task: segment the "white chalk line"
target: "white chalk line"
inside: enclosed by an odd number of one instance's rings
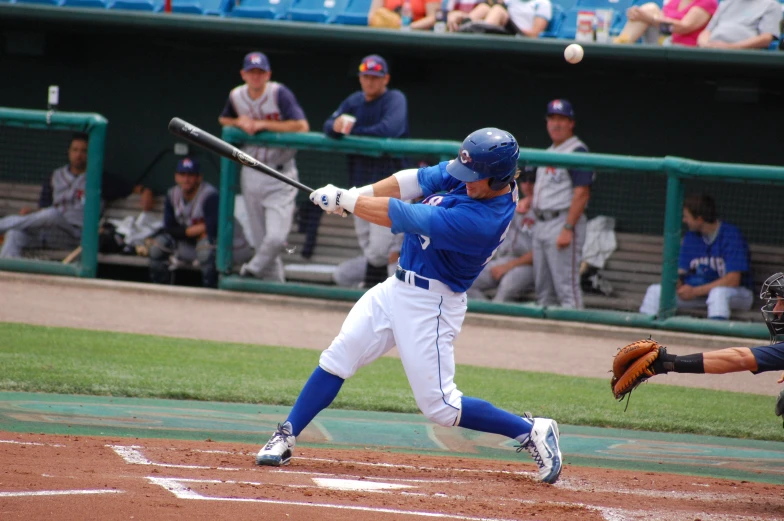
[[[0,440],[0,443],[14,444],[23,445],[40,446],[59,447],[65,447],[65,445],[59,444],[54,444],[34,442],[22,442],[14,440]]]
[[[0,492],[0,497],[19,497],[42,496],[82,495],[110,494],[125,493],[121,490],[95,490],[85,489],[83,490],[56,490],[34,491],[2,492]]]

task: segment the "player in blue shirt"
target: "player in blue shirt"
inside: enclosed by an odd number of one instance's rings
[[[519,150],[514,136],[495,127],[477,130],[464,140],[457,159],[426,168],[403,170],[375,184],[347,190],[328,185],[311,193],[311,200],[329,213],[342,213],[346,210],[363,219],[405,234],[397,274],[367,291],[354,306],[330,347],[321,354],[320,362],[303,389],[286,421],[277,430],[256,457],[256,464],[277,466],[289,463],[297,436],[337,395],[344,381],[396,345],[418,407],[427,418],[442,426],[459,426],[473,430],[504,435],[520,442],[520,450],[527,449],[539,467],[539,479],[553,484],[560,476],[562,461],[557,423],[552,419],[514,415],[482,400],[463,396],[454,382],[455,365],[453,343],[461,329],[466,310],[466,291],[505,238],[517,204],[516,170]],[[401,202],[424,196],[423,202],[415,204]]]
[[[335,138],[340,138],[345,135],[387,138],[407,138],[409,134],[407,103],[405,95],[400,90],[388,88],[390,73],[386,60],[378,55],[368,55],[360,62],[358,74],[361,90],[351,94],[324,123],[323,130],[326,135]],[[394,242],[393,235],[388,228],[381,227],[359,218],[354,218],[355,230],[366,261],[364,284],[366,289],[386,279],[389,254]],[[347,156],[350,184],[357,187],[374,183],[404,168],[403,159],[384,155],[379,157],[351,154]],[[355,270],[356,262],[352,259],[338,267],[338,273]],[[321,216],[319,211],[309,231],[314,235]]]
[[[734,225],[718,219],[713,199],[707,195],[691,194],[684,199],[683,220],[689,230],[683,238],[678,265],[679,279],[677,293],[677,308],[692,308],[707,307],[708,318],[728,320],[732,310],[749,310],[753,303],[753,278],[750,268],[750,256],[748,246],[741,232]],[[660,289],[659,283],[649,286],[639,312],[654,315],[658,313]]]

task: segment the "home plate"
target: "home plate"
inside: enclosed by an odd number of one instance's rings
[[[386,483],[363,480],[338,479],[326,478],[312,478],[315,483],[321,487],[336,490],[363,491],[373,491],[394,489],[413,488],[409,485]]]

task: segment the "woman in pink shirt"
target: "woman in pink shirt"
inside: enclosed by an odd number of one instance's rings
[[[718,7],[718,0],[670,0],[661,10],[655,2],[647,3],[640,6],[633,6],[627,10],[627,22],[619,36],[614,39],[614,43],[634,43],[643,36],[646,43],[662,43],[667,34],[672,34],[672,44],[688,46],[696,46],[698,35],[705,28]]]

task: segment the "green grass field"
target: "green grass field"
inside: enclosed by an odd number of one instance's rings
[[[0,391],[18,391],[165,398],[292,405],[303,384],[318,363],[319,352],[313,350],[202,341],[141,335],[0,323]],[[611,397],[609,379],[587,378],[466,366],[458,366],[456,380],[464,394],[486,399],[501,407],[521,414],[525,411],[556,418],[559,423],[777,440],[784,441],[781,421],[773,413],[775,399],[766,396],[670,386],[644,385],[633,393],[628,411]],[[348,381],[331,407],[348,409],[405,412],[418,411],[399,360],[383,357]]]

